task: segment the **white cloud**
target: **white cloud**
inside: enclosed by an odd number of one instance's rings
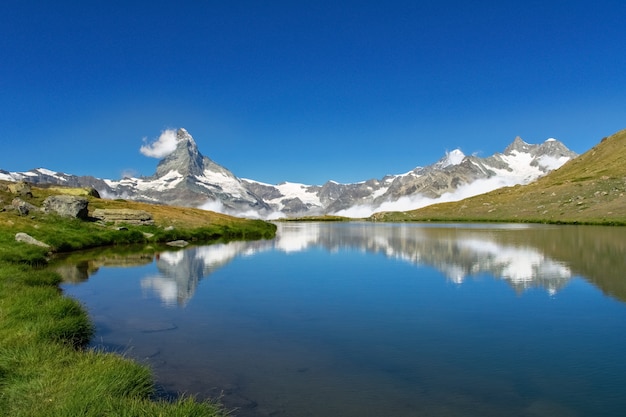
[[[354,218],[361,218],[368,217],[376,212],[389,211],[409,211],[440,203],[458,201],[477,195],[486,193],[500,188],[522,183],[518,178],[512,178],[493,177],[491,178],[477,180],[469,184],[464,185],[451,192],[442,194],[441,197],[435,199],[429,198],[419,194],[401,197],[397,200],[384,202],[378,206],[370,205],[358,205],[337,212],[334,214]]]
[[[265,216],[253,209],[245,211],[240,211],[228,209],[220,200],[208,200],[208,201],[197,207],[203,210],[211,211],[219,213],[242,218],[255,219],[260,219],[271,220],[286,217],[283,213],[279,212],[273,212]]]
[[[126,169],[121,172],[121,178],[134,178],[138,177],[138,171],[134,169],[130,168],[128,169]]]
[[[226,209],[220,200],[210,200],[198,207],[199,208],[204,210],[211,211],[224,214],[227,214]]]
[[[178,140],[176,130],[172,129],[168,129],[163,131],[157,140],[151,143],[147,143],[147,139],[143,138],[144,144],[140,149],[140,151],[143,155],[160,159],[172,153],[176,148]]]

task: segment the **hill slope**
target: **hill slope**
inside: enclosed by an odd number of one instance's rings
[[[457,202],[434,205],[420,209],[406,212],[387,212],[374,214],[370,219],[378,221],[492,221],[588,223],[609,224],[626,224],[626,152],[626,129],[604,139],[596,146],[584,154],[570,161],[558,169],[528,185],[504,188]]]
[[[71,225],[67,219],[65,226],[53,216],[46,215],[37,209],[46,197],[59,194],[80,195],[88,199],[89,214],[92,215],[95,209],[121,209],[142,210],[149,213],[154,221],[154,226],[138,226],[131,228],[154,234],[150,237],[136,239],[127,232],[128,239],[120,237],[122,243],[154,243],[167,239],[171,240],[180,239],[203,240],[215,240],[219,238],[242,238],[257,239],[262,237],[269,238],[274,236],[276,228],[273,224],[258,220],[238,218],[197,208],[159,205],[133,201],[101,199],[90,194],[88,189],[64,187],[45,187],[29,186],[29,194],[18,195],[9,189],[10,182],[0,181],[0,243],[14,241],[15,232],[25,232],[40,240],[44,237],[53,241],[61,241],[63,237],[60,229],[67,227],[74,229],[78,234],[71,246],[75,249],[100,245],[98,235],[115,233],[115,227],[103,227],[94,221],[85,221]],[[12,201],[20,199],[37,208],[26,215],[20,215],[12,205]],[[101,244],[115,244],[118,236],[106,236],[105,240],[111,238],[111,242]]]

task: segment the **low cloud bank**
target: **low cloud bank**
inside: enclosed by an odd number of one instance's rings
[[[197,208],[205,210],[233,216],[237,217],[241,217],[250,219],[254,219],[275,220],[286,216],[282,213],[277,211],[264,215],[252,209],[245,211],[239,211],[231,210],[224,206],[222,202],[218,200],[214,200],[212,201],[208,201]]]
[[[150,143],[147,142],[147,138],[143,138],[144,145],[140,149],[141,154],[145,156],[161,159],[170,154],[175,150],[178,142],[176,130],[168,129],[162,132],[158,139]]]
[[[445,193],[440,197],[435,199],[422,196],[418,194],[414,195],[401,197],[397,200],[384,202],[378,205],[356,205],[347,209],[339,211],[333,214],[353,218],[363,218],[368,217],[377,212],[390,211],[409,211],[440,203],[458,201],[474,196],[486,193],[504,187],[516,185],[521,183],[518,178],[513,178],[491,177],[493,178],[476,180],[470,184],[463,185],[453,192]]]

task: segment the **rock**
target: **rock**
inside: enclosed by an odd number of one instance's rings
[[[88,219],[88,201],[86,198],[67,195],[54,195],[45,199],[42,205],[42,210],[47,213],[55,213],[64,217],[70,217],[82,219]]]
[[[32,197],[32,192],[30,184],[27,183],[23,181],[21,181],[11,184],[8,185],[8,188],[11,193],[22,196]]]
[[[38,240],[27,234],[22,232],[18,232],[15,236],[15,240],[18,242],[21,242],[29,244],[46,248],[50,248],[51,247],[47,244]]]
[[[93,217],[106,223],[122,224],[121,223],[137,225],[151,225],[155,223],[151,214],[143,210],[123,209],[95,209],[92,214]]]
[[[21,215],[25,216],[29,214],[30,212],[39,210],[39,208],[30,203],[26,202],[19,198],[14,198],[11,203],[11,207],[15,210]]]
[[[181,240],[174,240],[176,241],[172,241],[165,243],[170,246],[180,247],[184,247],[188,245],[189,244],[187,241]]]
[[[84,189],[87,196],[89,196],[97,198],[101,198],[101,197],[98,191],[93,187],[85,187]]]

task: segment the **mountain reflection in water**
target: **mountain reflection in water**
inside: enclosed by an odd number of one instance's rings
[[[275,240],[251,241],[239,241],[187,248],[183,250],[161,252],[155,255],[158,273],[141,279],[142,290],[156,294],[166,306],[184,306],[193,296],[199,281],[239,256],[250,256],[260,252],[272,250],[293,253],[317,247],[333,252],[343,249],[365,251],[422,266],[430,266],[440,270],[452,283],[461,284],[469,278],[486,274],[505,281],[518,293],[533,287],[544,288],[551,296],[564,287],[576,272],[602,288],[607,293],[623,300],[626,289],[621,276],[626,267],[626,246],[622,229],[581,226],[489,225],[410,225],[355,223],[280,223]],[[82,274],[87,275],[98,268],[82,266]],[[91,264],[105,264],[96,257]],[[65,276],[71,276],[69,271],[59,271]],[[109,265],[115,262],[107,257]],[[129,264],[127,259],[119,265]],[[603,266],[601,271],[593,266]],[[140,260],[146,262],[145,255]]]
[[[93,347],[123,353],[148,364],[154,370],[161,392],[184,392],[203,398],[218,398],[239,417],[393,416],[607,416],[622,415],[626,402],[622,391],[626,382],[625,337],[626,309],[626,240],[623,228],[603,227],[487,224],[388,224],[351,222],[347,223],[281,223],[275,240],[224,243],[158,251],[140,247],[141,253],[120,254],[112,251],[73,254],[55,266],[68,280],[62,290],[85,304],[97,328]]]

